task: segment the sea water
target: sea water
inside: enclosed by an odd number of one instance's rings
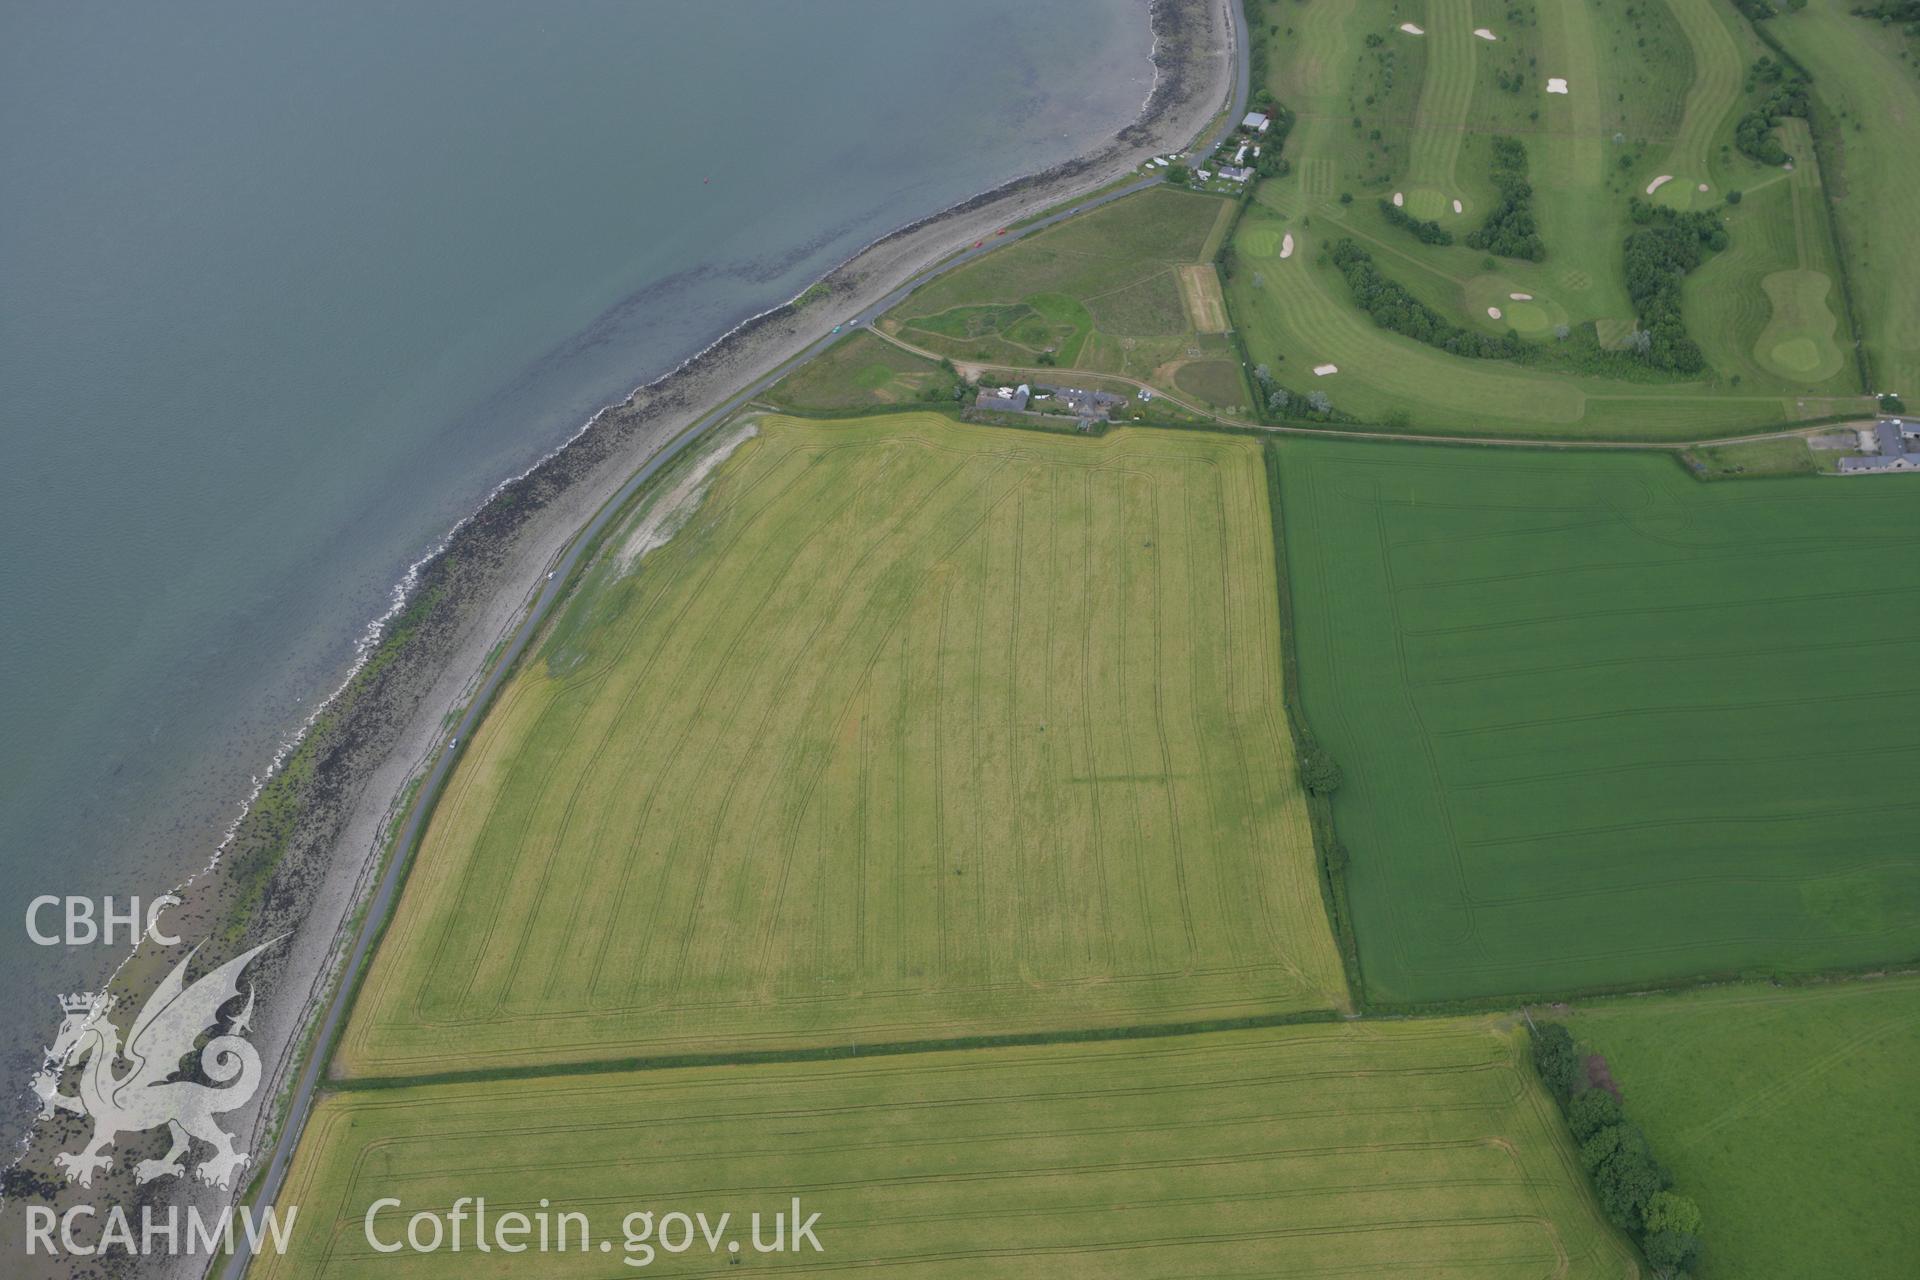
[[[354,643],[406,567],[498,483],[562,441],[596,408],[661,373],[889,230],[1086,149],[1133,119],[1151,86],[1151,34],[1142,0],[563,0],[409,0],[409,4],[182,3],[7,5],[0,14],[0,877],[0,1095],[14,1096],[59,1016],[53,992],[98,983],[126,948],[37,946],[26,937],[26,905],[37,895],[155,895],[204,863],[258,769],[351,663]]]

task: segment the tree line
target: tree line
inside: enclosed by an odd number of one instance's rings
[[[1452,233],[1441,226],[1437,221],[1417,218],[1387,198],[1380,198],[1379,205],[1382,213],[1389,223],[1406,230],[1421,242],[1432,245],[1451,245],[1454,240]]]
[[[1693,1200],[1674,1191],[1672,1174],[1654,1155],[1644,1132],[1626,1117],[1622,1105],[1610,1089],[1592,1085],[1585,1075],[1583,1059],[1570,1032],[1558,1023],[1540,1023],[1532,1027],[1532,1061],[1542,1081],[1562,1111],[1578,1147],[1579,1162],[1590,1178],[1607,1219],[1632,1237],[1661,1280],[1686,1280],[1699,1258],[1701,1213]]]
[[[1771,166],[1784,165],[1793,159],[1772,132],[1783,117],[1810,118],[1809,81],[1764,54],[1750,69],[1747,86],[1749,92],[1765,91],[1765,96],[1735,123],[1735,144],[1741,152],[1760,163]]]
[[[1920,0],[1881,0],[1878,4],[1867,6],[1857,6],[1850,11],[1855,16],[1880,20],[1884,22],[1901,21],[1920,21]]]
[[[1270,366],[1264,363],[1254,367],[1253,376],[1260,402],[1267,416],[1281,418],[1299,418],[1324,421],[1351,421],[1350,416],[1336,410],[1326,393],[1317,390],[1304,395],[1283,385],[1273,376]]]
[[[1630,349],[1655,368],[1686,374],[1698,373],[1707,366],[1701,348],[1687,333],[1681,311],[1681,288],[1684,277],[1702,262],[1707,252],[1725,249],[1729,239],[1716,211],[1682,212],[1652,205],[1636,197],[1630,203],[1630,216],[1636,227],[1623,244],[1626,287],[1641,325],[1629,339]]]
[[[1527,354],[1527,346],[1511,332],[1499,337],[1477,333],[1456,325],[1413,296],[1403,285],[1379,273],[1369,253],[1350,238],[1343,237],[1328,249],[1329,260],[1340,270],[1360,307],[1370,315],[1376,325],[1457,355],[1490,359],[1518,358]]]
[[[1496,135],[1492,140],[1493,154],[1491,178],[1501,198],[1481,226],[1465,238],[1467,246],[1503,256],[1538,262],[1545,258],[1546,252],[1531,206],[1533,190],[1527,178],[1528,158],[1524,144],[1513,138]]]
[[[1290,164],[1283,155],[1283,148],[1295,122],[1295,113],[1264,87],[1253,96],[1254,109],[1266,114],[1270,120],[1268,132],[1253,138],[1261,153],[1254,158],[1253,168],[1261,178],[1285,176],[1290,170]]]

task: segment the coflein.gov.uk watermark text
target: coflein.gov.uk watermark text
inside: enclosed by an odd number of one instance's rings
[[[495,1254],[618,1253],[626,1266],[644,1269],[663,1255],[678,1255],[701,1249],[712,1255],[824,1253],[817,1231],[821,1213],[804,1211],[797,1196],[782,1210],[744,1214],[643,1210],[624,1213],[615,1231],[597,1229],[587,1213],[556,1209],[543,1197],[535,1209],[502,1211],[489,1207],[484,1197],[459,1197],[448,1207],[410,1211],[398,1197],[383,1197],[369,1205],[360,1221],[367,1246],[378,1254],[464,1252]],[[26,1253],[31,1256],[207,1256],[231,1252],[241,1236],[255,1253],[285,1254],[293,1245],[299,1206],[275,1209],[227,1208],[206,1216],[194,1208],[144,1206],[137,1215],[118,1207],[77,1206],[57,1215],[53,1209],[35,1204],[26,1208]]]
[[[825,1252],[815,1230],[821,1213],[804,1213],[798,1196],[790,1199],[790,1208],[766,1214],[754,1210],[738,1227],[731,1211],[710,1218],[705,1212],[636,1210],[621,1217],[617,1234],[597,1231],[587,1213],[552,1209],[549,1199],[541,1198],[537,1211],[491,1211],[484,1197],[458,1197],[449,1208],[421,1210],[408,1214],[401,1199],[389,1197],[373,1201],[362,1218],[366,1242],[378,1253],[462,1251],[517,1253],[620,1252],[627,1266],[646,1267],[661,1254],[678,1255],[701,1247],[713,1255],[739,1254],[747,1248],[758,1254]]]

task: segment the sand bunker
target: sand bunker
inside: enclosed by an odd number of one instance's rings
[[[1401,23],[1399,29],[1409,34],[1418,36],[1425,34],[1424,30],[1418,26],[1411,23]]]
[[[1463,212],[1463,204],[1461,200],[1456,198],[1452,202],[1452,209],[1455,214],[1459,214]]]
[[[1565,95],[1569,92],[1567,79],[1554,77],[1548,79],[1546,91],[1551,94],[1558,94]]]
[[[1489,41],[1497,41],[1497,36],[1489,29],[1483,27],[1474,29],[1473,34],[1481,39]]]
[[[1529,293],[1519,292],[1511,292],[1509,296],[1512,301],[1532,301],[1534,296]]]
[[[1396,191],[1391,199],[1395,207],[1402,207],[1404,203],[1404,193]]]
[[[1697,189],[1700,193],[1705,193],[1709,191],[1709,185],[1705,183],[1699,183]]]
[[[1490,318],[1497,320],[1502,317],[1502,311],[1496,306],[1488,306],[1487,311]]]
[[[1649,183],[1645,189],[1646,194],[1651,195],[1663,185],[1673,180],[1673,175],[1665,174],[1658,176]]]
[[[1326,376],[1338,372],[1337,365],[1330,363],[1326,363],[1315,366],[1313,371],[1316,376]]]
[[[1283,236],[1279,257],[1283,259],[1289,258],[1294,251],[1295,243],[1291,233],[1287,233]]]

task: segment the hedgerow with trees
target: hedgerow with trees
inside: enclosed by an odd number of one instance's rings
[[[1527,179],[1528,159],[1524,144],[1510,137],[1497,136],[1492,139],[1493,155],[1491,178],[1501,198],[1481,226],[1466,237],[1465,243],[1470,247],[1507,257],[1537,262],[1545,258],[1546,250],[1532,210],[1533,189]]]
[[[1700,1255],[1700,1211],[1693,1200],[1674,1191],[1671,1173],[1655,1158],[1644,1132],[1627,1118],[1613,1090],[1590,1084],[1583,1057],[1570,1032],[1558,1023],[1531,1024],[1532,1058],[1539,1077],[1560,1108],[1577,1145],[1579,1161],[1592,1182],[1606,1218],[1633,1238],[1657,1276],[1665,1280],[1686,1280]]]
[[[1268,418],[1339,422],[1352,422],[1352,417],[1335,409],[1326,393],[1318,390],[1303,394],[1284,385],[1275,378],[1270,367],[1264,363],[1254,367],[1253,376],[1261,413]]]
[[[1526,354],[1528,346],[1511,333],[1498,337],[1476,333],[1456,325],[1413,296],[1403,285],[1379,273],[1370,254],[1351,239],[1343,237],[1328,248],[1329,259],[1341,272],[1361,309],[1367,312],[1377,326],[1461,356],[1490,359],[1516,358]]]
[[[1747,93],[1761,95],[1757,104],[1735,123],[1735,144],[1742,153],[1760,163],[1772,166],[1784,165],[1793,159],[1772,132],[1783,117],[1810,118],[1809,83],[1803,76],[1764,54],[1750,69],[1746,83]]]
[[[1417,218],[1384,197],[1378,203],[1383,215],[1389,223],[1406,230],[1423,243],[1434,245],[1451,245],[1454,240],[1452,233],[1444,228],[1436,221]]]

